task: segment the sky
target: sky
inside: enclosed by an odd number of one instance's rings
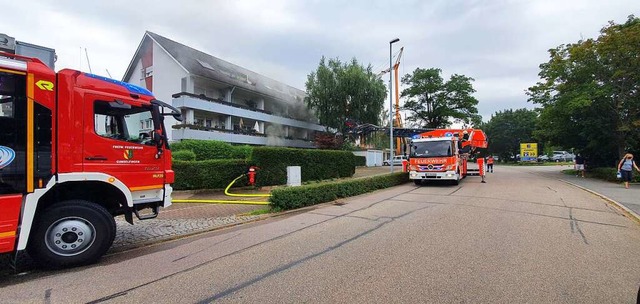
[[[564,44],[577,42],[581,39],[596,38],[609,21],[624,23],[631,14],[640,16],[640,0],[401,0],[395,1],[367,0],[338,1],[330,0],[255,0],[109,1],[28,0],[4,2],[0,31],[21,41],[54,48],[58,56],[55,69],[68,68],[89,72],[85,50],[93,73],[121,80],[144,34],[148,30],[245,68],[303,90],[308,74],[316,69],[322,56],[344,60],[355,58],[364,65],[372,64],[374,70],[381,71],[389,67],[389,40],[400,38],[393,46],[393,53],[404,47],[399,70],[402,76],[418,68],[440,68],[446,80],[454,73],[474,78],[475,97],[479,100],[478,109],[485,122],[498,111],[536,107],[527,101],[526,90],[538,81],[539,64],[549,61],[548,50]],[[388,85],[388,73],[383,78]]]

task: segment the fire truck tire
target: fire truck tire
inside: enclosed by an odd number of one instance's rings
[[[115,238],[116,226],[114,218],[104,207],[84,200],[69,200],[54,205],[45,210],[37,220],[37,226],[35,226],[27,248],[30,255],[41,265],[48,268],[62,268],[90,264],[96,262],[111,246]]]
[[[422,180],[416,179],[415,178],[414,183],[415,185],[420,186],[422,185]]]

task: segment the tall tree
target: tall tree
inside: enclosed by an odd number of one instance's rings
[[[519,153],[521,143],[538,142],[534,137],[534,132],[538,119],[538,115],[535,110],[530,110],[524,109],[511,110],[513,109],[496,112],[487,123],[482,124],[480,127],[486,133],[489,140],[488,152],[494,155],[498,155],[503,159],[508,159]]]
[[[436,68],[424,69],[418,68],[411,74],[405,75],[402,79],[402,83],[410,86],[402,91],[402,96],[410,98],[404,103],[404,109],[409,110],[412,115],[406,119],[411,122],[415,122],[426,128],[444,128],[449,126],[453,122],[462,123],[466,125],[476,125],[481,122],[481,118],[476,107],[479,101],[471,95],[476,91],[472,85],[473,78],[462,75],[453,74],[445,83],[441,75],[441,70]]]
[[[308,75],[306,85],[307,96],[305,100],[307,106],[315,111],[320,123],[330,128],[336,129],[344,134],[349,127],[347,121],[358,124],[369,123],[376,125],[379,123],[378,119],[382,110],[387,91],[386,87],[373,71],[370,65],[365,69],[355,58],[348,63],[342,63],[338,58],[327,60],[322,56],[317,70]]]
[[[562,45],[550,50],[550,61],[540,65],[540,82],[528,89],[529,101],[542,105],[540,135],[555,145],[572,146],[587,155],[592,164],[612,166],[625,151],[639,150],[640,134],[640,42],[640,19],[631,15],[624,24],[616,24],[612,21],[602,29],[597,39],[581,40],[573,44]]]

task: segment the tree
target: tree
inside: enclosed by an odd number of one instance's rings
[[[487,123],[482,124],[480,128],[486,133],[489,140],[488,152],[493,155],[498,155],[503,159],[507,160],[520,152],[520,143],[534,142],[538,142],[534,137],[534,132],[538,119],[538,115],[535,110],[529,110],[523,109],[512,110],[512,109],[496,112]]]
[[[402,96],[410,98],[405,103],[403,108],[411,112],[411,116],[407,118],[408,121],[417,123],[426,128],[444,128],[449,126],[453,122],[463,123],[466,125],[477,125],[481,122],[481,118],[476,107],[479,101],[471,95],[475,92],[471,83],[475,79],[461,75],[453,74],[446,83],[441,76],[441,70],[436,68],[424,69],[418,68],[411,74],[405,75],[402,79],[402,83],[410,86],[402,91]]]
[[[327,60],[322,56],[317,70],[308,75],[306,85],[307,96],[305,102],[309,108],[313,109],[321,124],[345,134],[348,128],[347,121],[354,122],[358,124],[367,123],[377,125],[379,115],[382,110],[387,91],[383,81],[374,74],[370,65],[366,69],[354,58],[347,64],[343,64],[338,58]]]
[[[539,136],[550,141],[554,145],[575,147],[589,159],[591,164],[612,166],[625,152],[639,149],[640,138],[640,73],[640,20],[631,14],[625,24],[616,24],[612,21],[600,31],[600,36],[596,39],[581,40],[573,44],[562,45],[550,50],[550,61],[540,65],[540,82],[528,89],[529,101],[542,105]]]

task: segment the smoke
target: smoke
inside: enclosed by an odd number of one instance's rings
[[[267,141],[266,145],[269,146],[286,146],[284,138],[286,134],[282,126],[276,124],[272,124],[265,128],[265,133],[267,136]]]
[[[316,117],[314,112],[306,106],[306,104],[302,101],[297,100],[295,103],[288,105],[287,111],[290,116],[295,119],[300,120],[316,123],[318,123],[318,119]]]

